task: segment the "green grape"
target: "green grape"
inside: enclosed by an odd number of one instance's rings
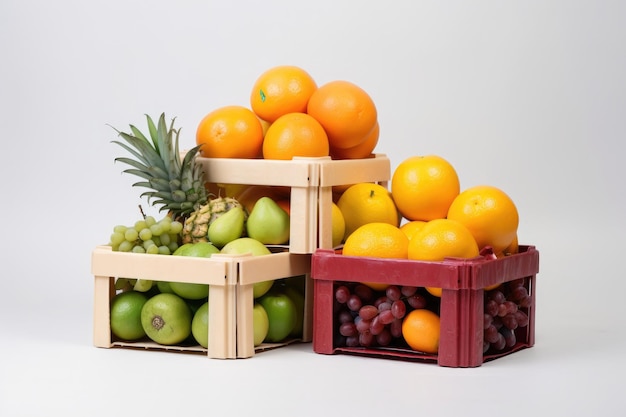
[[[114,232],[125,233],[127,229],[127,226],[123,225],[116,225],[113,229]]]
[[[135,246],[132,248],[132,252],[135,253],[146,253],[146,250],[142,247],[144,246]]]
[[[163,233],[160,237],[161,243],[162,245],[166,245],[167,246],[171,242],[170,235],[167,233]]]
[[[162,220],[159,224],[161,227],[163,233],[169,233],[171,226],[171,221],[164,221]]]
[[[179,246],[177,242],[176,241],[173,241],[167,246],[172,254],[174,252],[178,249]]]
[[[153,241],[155,245],[160,246],[161,246],[161,240],[159,236],[154,236],[152,237],[152,241]]]
[[[144,241],[147,241],[151,239],[152,238],[152,234],[151,230],[147,227],[144,227],[139,233],[139,238]]]
[[[155,246],[155,242],[151,239],[147,240],[145,240],[142,245],[146,250],[151,246]]]
[[[157,223],[149,227],[151,231],[153,236],[161,236],[162,232],[163,234],[163,229],[161,223]]]
[[[130,252],[133,248],[134,244],[131,242],[127,240],[126,240],[122,242],[121,242],[118,248],[118,251],[123,252]]]
[[[138,238],[138,233],[134,228],[132,229],[130,228],[126,230],[125,235],[125,239],[130,242],[135,242]]]
[[[173,234],[177,234],[181,233],[183,229],[183,225],[181,222],[177,221],[172,221],[170,225],[170,233]]]
[[[167,246],[162,245],[158,247],[160,255],[161,254],[166,255],[170,255],[171,253],[171,252],[168,246]]]
[[[146,248],[146,253],[151,254],[159,254],[159,248],[153,243]]]
[[[156,224],[156,219],[152,216],[146,216],[144,220],[145,220],[147,227],[149,227],[155,224]]]
[[[124,233],[120,232],[113,232],[110,237],[110,242],[112,246],[118,246],[125,240],[125,236]]]
[[[144,221],[146,220],[137,220],[134,225],[134,229],[138,232],[148,227],[146,222]]]

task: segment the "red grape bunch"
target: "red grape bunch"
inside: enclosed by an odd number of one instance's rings
[[[390,285],[384,290],[375,290],[364,284],[356,284],[344,283],[335,288],[336,319],[337,318],[339,346],[355,347],[392,346],[403,344],[402,331],[402,320],[408,311],[419,308],[425,308],[427,304],[427,298],[419,292],[417,287]]]
[[[494,351],[502,351],[508,348],[512,348],[517,342],[515,331],[519,328],[527,327],[529,320],[527,312],[532,303],[532,299],[525,284],[525,279],[522,278],[508,282],[495,289],[486,292],[484,308],[484,329],[483,352],[487,353],[490,349]]]

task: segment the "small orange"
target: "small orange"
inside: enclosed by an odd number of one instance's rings
[[[438,350],[440,338],[440,317],[435,313],[426,309],[416,309],[408,313],[403,320],[402,327],[402,334],[404,339],[413,350],[432,354],[436,354]]]
[[[416,232],[422,228],[427,222],[423,221],[415,220],[417,221],[410,221],[400,226],[400,229],[406,234],[409,239],[410,240]]]
[[[317,88],[317,84],[308,72],[299,67],[290,65],[280,65],[269,69],[260,75],[253,86],[250,97],[251,109],[262,119],[271,123],[284,114],[296,112],[306,113],[307,105],[310,97]]]
[[[499,254],[512,244],[517,235],[519,217],[517,209],[511,198],[503,191],[496,187],[488,185],[481,185],[469,188],[460,193],[454,200],[448,210],[447,217],[461,223],[471,232],[480,248],[491,246],[495,254]]]
[[[269,197],[275,201],[279,201],[290,197],[289,191],[291,189],[277,186],[255,185],[250,185],[239,194],[238,194],[236,198],[250,214],[257,201],[262,197]]]
[[[445,218],[450,205],[460,190],[460,182],[455,169],[448,161],[438,155],[429,155],[427,156],[412,156],[402,161],[396,168],[392,176],[391,191],[397,207],[401,214],[409,220],[418,220],[427,221],[439,218]]]
[[[305,157],[321,157],[329,155],[329,147],[328,138],[325,131],[318,121],[306,113],[289,113],[279,117],[268,129],[262,144],[263,156],[266,159],[285,160],[291,160],[294,156]]]
[[[479,250],[475,240],[470,231],[463,225],[457,221],[446,219],[436,219],[430,221],[417,231],[409,241],[408,254],[408,259],[427,261],[441,261],[448,257],[467,258],[472,258],[479,255]]]
[[[371,156],[378,142],[380,131],[378,122],[372,130],[367,136],[365,140],[360,144],[350,148],[330,148],[330,156],[334,159],[358,159],[367,158]]]
[[[405,234],[397,227],[387,223],[376,222],[363,225],[356,229],[345,241],[342,253],[347,256],[360,256],[382,258],[407,259],[409,241]]]
[[[331,148],[352,148],[364,142],[377,123],[377,111],[373,100],[365,90],[351,82],[336,79],[321,86],[311,95],[307,107],[307,113],[318,120],[327,132]]]
[[[390,193],[386,188],[379,184],[371,183],[359,183],[352,185],[342,193],[337,202],[337,205],[343,214],[345,221],[345,240],[359,227],[368,223],[380,222],[387,223],[396,227],[399,227],[399,216],[396,208]]]
[[[196,134],[196,144],[201,145],[200,152],[201,156],[211,158],[258,158],[262,149],[263,137],[263,129],[259,120],[251,110],[245,107],[233,105],[219,108],[206,115],[199,123]]]

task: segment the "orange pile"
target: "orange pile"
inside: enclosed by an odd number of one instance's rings
[[[370,157],[378,142],[380,129],[378,122],[376,106],[367,92],[355,84],[345,80],[335,80],[319,86],[310,74],[300,67],[289,65],[281,65],[269,69],[261,74],[253,84],[249,100],[250,107],[228,105],[212,110],[199,123],[196,134],[196,141],[200,148],[200,156],[215,158],[257,158],[290,160],[294,157],[320,157],[329,156],[333,159],[353,159]]]

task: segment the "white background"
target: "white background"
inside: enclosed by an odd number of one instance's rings
[[[626,3],[616,0],[570,1],[277,1],[53,1],[5,0],[0,3],[1,246],[2,292],[0,298],[0,416],[35,416],[74,411],[81,415],[183,415],[224,413],[228,415],[392,415],[400,411],[418,415],[528,415],[553,409],[556,415],[618,415],[625,404],[623,389],[626,382],[624,298],[625,171],[622,154],[626,120]],[[520,212],[520,243],[536,245],[541,254],[537,312],[537,344],[532,348],[473,369],[447,369],[434,365],[315,354],[309,344],[275,350],[244,360],[210,360],[199,356],[95,348],[92,344],[93,281],[90,272],[90,253],[96,245],[106,243],[113,225],[135,222],[140,191],[112,160],[121,153],[110,125],[125,129],[130,122],[144,127],[144,114],[176,116],[186,148],[194,144],[195,127],[203,115],[220,105],[247,104],[252,83],[261,72],[277,64],[295,64],[307,69],[320,84],[340,78],[355,82],[369,92],[377,104],[382,134],[377,151],[389,155],[393,168],[409,155],[439,154],[456,166],[463,188],[487,182],[502,188],[516,201]]]

